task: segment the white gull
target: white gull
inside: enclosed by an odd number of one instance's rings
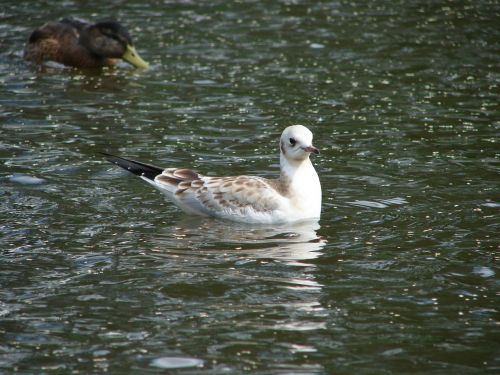
[[[137,175],[158,189],[182,210],[190,214],[209,216],[241,222],[263,224],[285,223],[320,218],[322,194],[319,178],[309,158],[311,153],[319,154],[319,150],[312,145],[313,134],[303,125],[294,125],[286,128],[283,132],[280,139],[280,177],[276,179],[268,179],[254,176],[208,177],[189,169],[179,168],[171,168],[163,169],[112,155],[105,154],[109,161]]]

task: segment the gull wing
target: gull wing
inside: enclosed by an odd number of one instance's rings
[[[173,203],[186,212],[195,214],[219,217],[245,222],[270,222],[287,221],[290,204],[287,189],[287,182],[280,180],[271,180],[253,176],[211,177],[204,176],[190,169],[176,168],[162,169],[154,166],[104,153],[107,160],[140,177],[164,193]]]
[[[259,177],[245,176],[223,177],[206,177],[188,169],[181,169],[169,168],[164,170],[162,174],[156,177],[154,181],[156,186],[165,193],[182,209],[189,212],[221,217],[246,217],[253,215],[269,215],[280,208],[284,198],[271,181]]]

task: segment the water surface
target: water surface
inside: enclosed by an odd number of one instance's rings
[[[0,372],[32,374],[92,373],[289,374],[491,374],[500,372],[498,302],[499,165],[498,161],[499,9],[497,2],[379,2],[355,5],[344,1],[206,2],[107,2],[92,8],[80,2],[6,2],[0,17],[0,287]],[[98,151],[108,151],[162,166],[186,166],[207,174],[257,174],[270,178],[278,172],[277,140],[284,127],[299,123],[311,128],[321,155],[313,158],[323,185],[323,212],[320,222],[261,228],[184,215],[142,181],[102,160]],[[31,30],[46,21],[72,15],[89,19],[113,16],[129,26],[139,53],[152,65],[148,71],[134,71],[124,64],[115,69],[85,71],[49,64],[40,69],[22,61],[22,47]]]

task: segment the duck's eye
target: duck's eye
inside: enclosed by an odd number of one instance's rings
[[[294,138],[290,138],[289,141],[292,147],[293,146],[296,144],[296,140]]]

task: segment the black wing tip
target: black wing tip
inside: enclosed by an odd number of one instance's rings
[[[127,162],[131,163],[131,162],[135,163],[134,161],[123,158],[104,152],[99,152],[100,154],[104,156],[106,160],[110,162],[123,168],[128,170],[129,169],[125,166]],[[122,163],[119,162],[122,161]]]
[[[98,152],[106,158],[106,160],[136,175],[152,180],[163,172],[163,169],[150,165],[117,156],[104,152]]]
[[[114,158],[117,156],[108,153],[99,151],[98,153],[106,158],[106,160],[111,161],[108,159],[112,158]]]

